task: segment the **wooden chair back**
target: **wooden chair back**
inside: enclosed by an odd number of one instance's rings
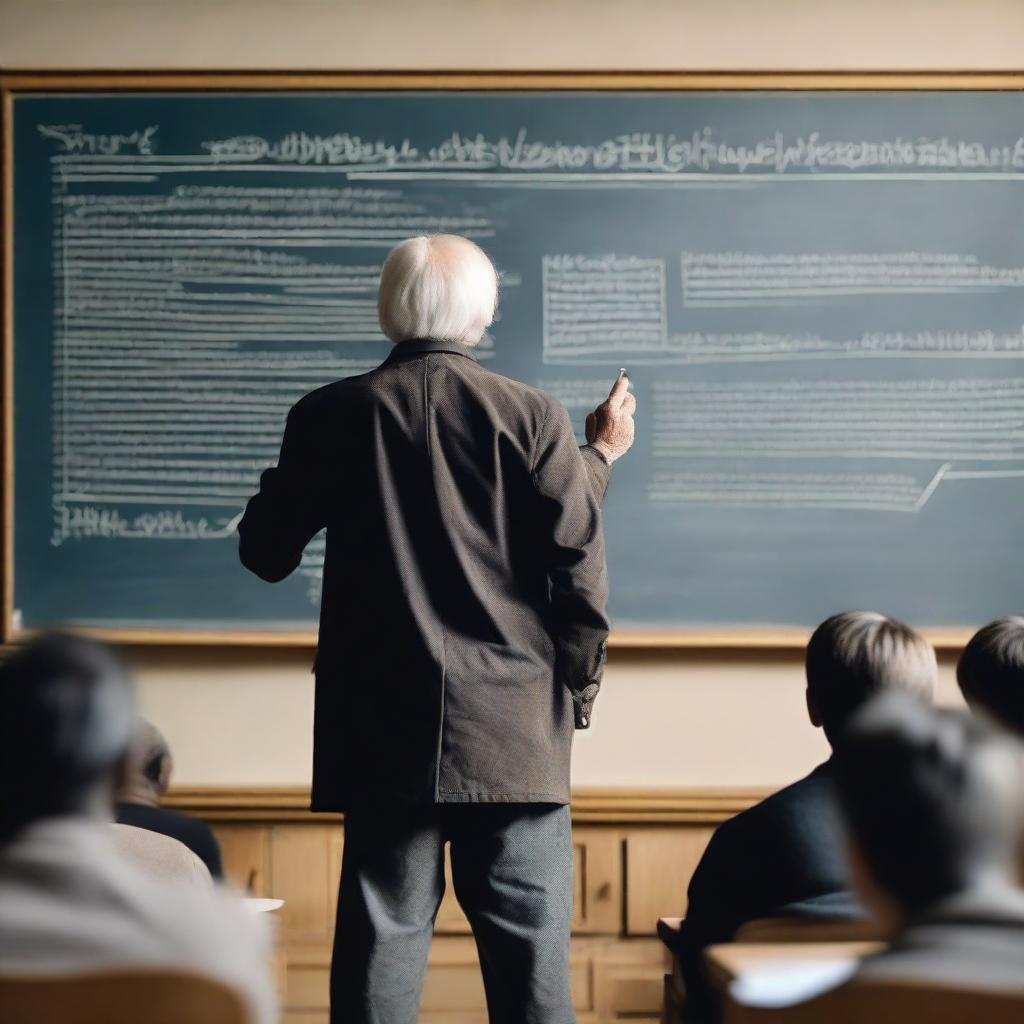
[[[242,997],[227,985],[211,979],[186,974],[160,971],[120,971],[56,976],[0,976],[0,1020],[5,1024],[159,1024],[252,1024],[252,1017]]]

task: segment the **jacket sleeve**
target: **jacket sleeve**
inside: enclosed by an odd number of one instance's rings
[[[541,507],[541,519],[547,551],[546,565],[549,582],[551,631],[555,643],[557,680],[571,692],[576,728],[588,728],[603,672],[609,627],[606,612],[608,592],[607,569],[599,503],[585,458],[577,447],[568,415],[561,405],[552,405],[538,439],[533,476]]]
[[[597,449],[588,444],[581,447],[580,452],[583,457],[595,499],[599,505],[602,505],[609,485],[612,469],[611,465]]]
[[[288,576],[300,563],[302,552],[311,539],[326,525],[323,495],[323,470],[317,457],[318,441],[300,402],[289,412],[277,466],[262,472],[259,492],[250,499],[238,527],[240,560],[244,566],[264,580],[276,582]]]

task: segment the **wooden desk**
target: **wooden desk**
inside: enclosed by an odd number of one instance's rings
[[[784,965],[788,962],[843,960],[862,957],[880,949],[883,944],[875,941],[816,942],[812,943],[734,943],[711,946],[705,954],[706,973],[711,982],[720,993],[726,993],[731,982],[742,974],[759,968]]]

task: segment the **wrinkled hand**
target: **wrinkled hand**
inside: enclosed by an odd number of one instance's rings
[[[636,406],[635,396],[629,390],[629,378],[623,375],[615,384],[606,400],[587,416],[585,428],[587,442],[596,449],[611,463],[626,453],[633,444],[635,430],[633,416]]]

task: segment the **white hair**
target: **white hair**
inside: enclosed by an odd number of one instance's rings
[[[398,244],[388,255],[382,268],[378,297],[378,316],[382,331],[393,343],[420,337],[476,346],[495,316],[498,298],[498,278],[494,266],[483,250],[470,240],[456,235],[415,236]]]

